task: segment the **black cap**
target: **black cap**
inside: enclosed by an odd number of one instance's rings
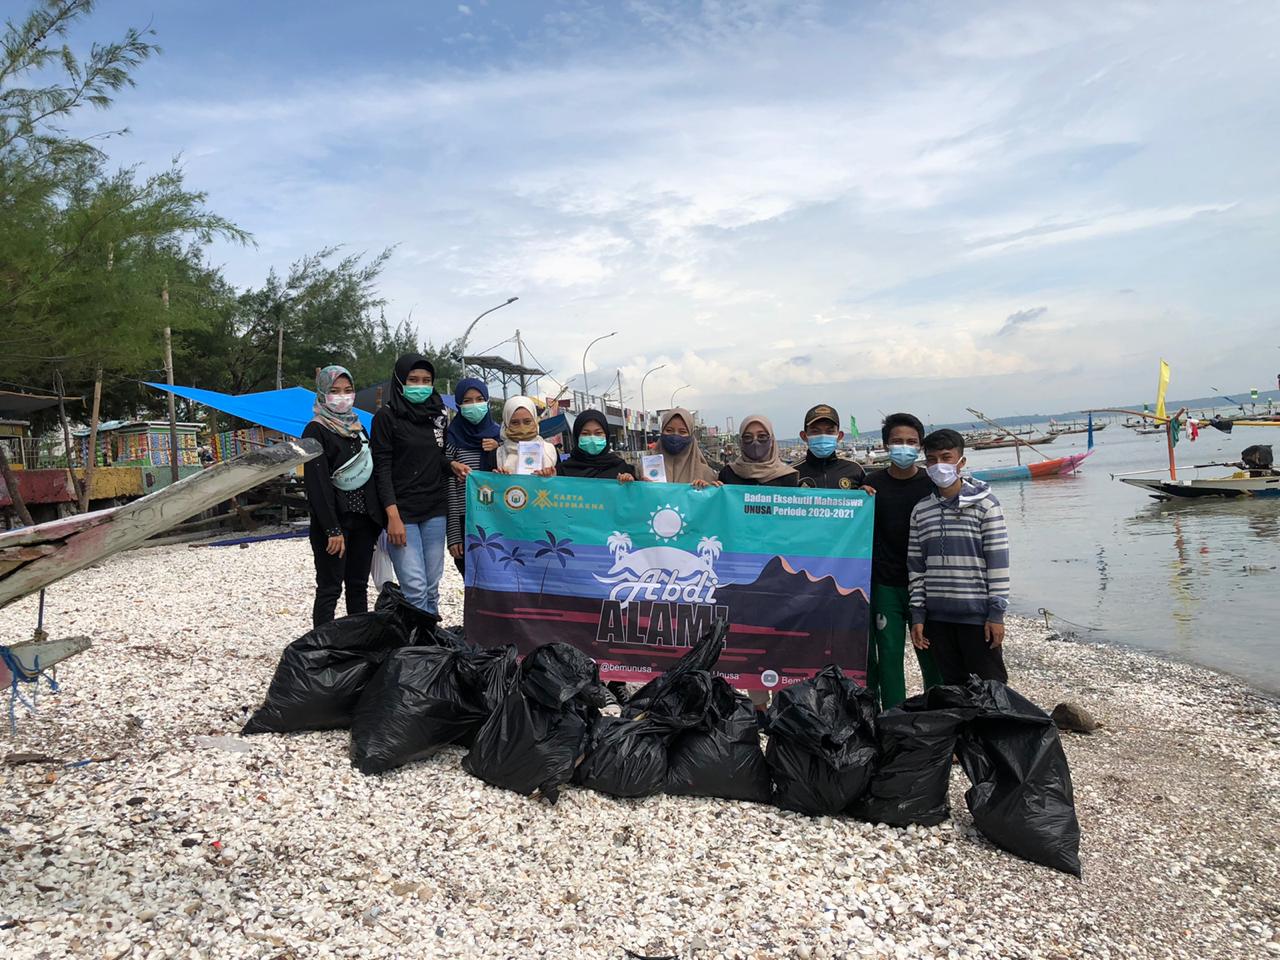
[[[819,420],[829,420],[839,429],[840,423],[839,415],[835,408],[827,404],[818,404],[809,409],[804,418],[804,427],[806,430],[815,422]]]

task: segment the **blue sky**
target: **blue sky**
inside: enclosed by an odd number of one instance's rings
[[[633,406],[642,372],[664,362],[645,387],[648,407],[664,406],[674,387],[712,423],[763,411],[787,435],[810,403],[827,401],[871,426],[879,410],[910,409],[935,422],[963,418],[966,404],[1003,416],[1153,395],[1159,355],[1174,365],[1174,396],[1273,386],[1280,359],[1276,322],[1280,129],[1280,9],[1270,2],[948,3],[831,3],[761,0],[590,2],[365,3],[105,1],[86,32],[101,37],[150,21],[164,50],[99,125],[132,128],[109,148],[119,162],[158,166],[180,153],[191,185],[208,191],[212,207],[254,233],[257,247],[215,249],[233,282],[246,285],[328,243],[371,251],[398,244],[382,285],[393,320],[411,315],[425,340],[455,337],[478,312],[514,294],[520,301],[481,321],[471,345],[480,350],[520,330],[535,354],[561,381],[581,371],[581,350],[596,334],[620,331],[590,354],[593,391],[620,370]]]

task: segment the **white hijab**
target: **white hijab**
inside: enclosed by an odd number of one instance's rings
[[[527,410],[537,422],[538,418],[536,406],[530,398],[523,396],[516,396],[505,401],[503,409],[501,434],[503,442],[497,453],[497,466],[508,473],[515,474],[519,461],[519,441],[509,438],[507,432],[511,419],[515,412],[522,409]],[[554,446],[544,439],[537,437],[543,448],[542,469],[556,466],[559,458]]]

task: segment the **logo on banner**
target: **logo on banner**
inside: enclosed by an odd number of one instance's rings
[[[634,550],[631,535],[616,530],[608,539],[606,544],[615,561],[605,576],[593,575],[598,582],[611,585],[609,599],[620,602],[623,608],[635,601],[656,601],[695,604],[715,604],[715,588],[720,584],[714,566],[722,551],[722,544],[717,537],[702,537],[694,553],[670,546],[656,546]],[[653,513],[650,524],[651,532],[661,540],[668,540],[680,533],[684,519],[675,508],[665,507]]]
[[[512,510],[522,510],[527,504],[528,500],[528,496],[525,490],[519,486],[511,486],[504,493],[503,498],[506,506]]]

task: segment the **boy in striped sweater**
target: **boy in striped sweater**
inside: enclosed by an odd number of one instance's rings
[[[928,474],[937,490],[916,505],[911,516],[908,562],[912,643],[919,649],[929,649],[946,685],[963,684],[970,675],[1008,682],[1002,652],[1009,587],[1008,537],[1002,508],[985,483],[959,476],[965,463],[963,438],[955,431],[942,428],[925,437],[922,445]]]

